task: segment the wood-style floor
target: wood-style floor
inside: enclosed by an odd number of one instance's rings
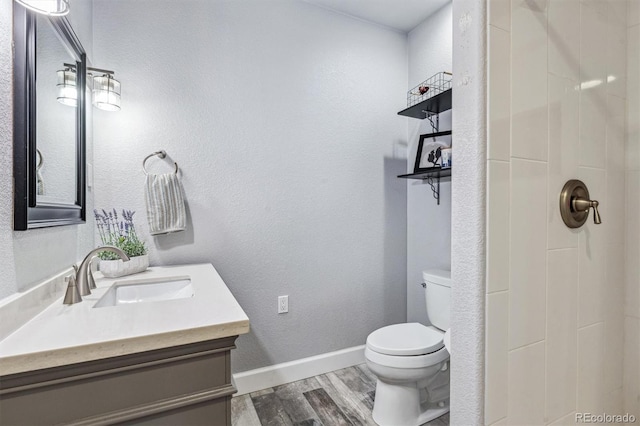
[[[351,367],[291,383],[232,398],[232,426],[309,426],[376,425],[371,416],[375,392],[376,379],[364,364]],[[429,426],[449,426],[449,415],[447,414],[428,423]]]

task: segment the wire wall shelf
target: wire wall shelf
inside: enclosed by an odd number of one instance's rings
[[[410,107],[419,103],[429,98],[433,97],[450,89],[452,84],[452,73],[446,71],[437,73],[416,86],[407,92],[407,107]]]
[[[451,109],[452,103],[451,95],[452,77],[452,73],[446,72],[439,72],[416,86],[407,92],[407,108],[397,114],[420,119]]]

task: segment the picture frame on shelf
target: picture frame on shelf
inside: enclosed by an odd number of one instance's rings
[[[442,149],[447,148],[451,148],[452,144],[452,132],[449,130],[447,131],[425,134],[420,135],[414,166],[414,173],[426,172],[435,168],[441,168],[440,158]]]

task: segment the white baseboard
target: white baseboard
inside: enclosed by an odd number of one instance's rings
[[[233,378],[238,391],[235,396],[241,395],[303,379],[360,364],[365,362],[364,351],[365,346],[361,345],[333,352],[318,355],[293,361],[234,374]]]

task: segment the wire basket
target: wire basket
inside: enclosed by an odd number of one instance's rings
[[[451,89],[452,79],[452,73],[444,71],[445,72],[439,72],[419,84],[407,92],[407,107],[410,107],[445,91]]]

